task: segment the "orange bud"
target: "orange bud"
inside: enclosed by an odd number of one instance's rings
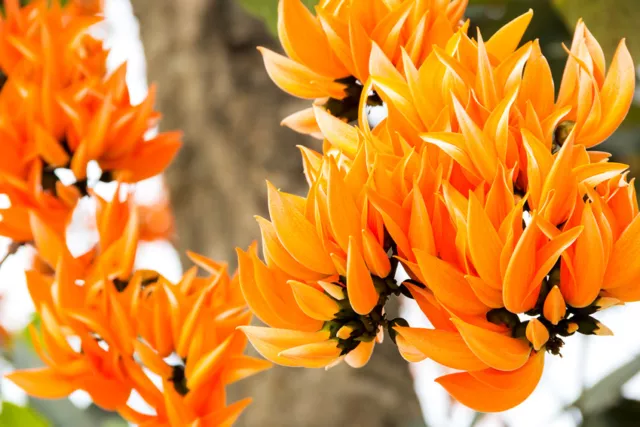
[[[614,335],[612,330],[598,321],[596,321],[597,330],[596,328],[593,333],[596,335],[601,336],[612,336]]]
[[[579,329],[579,325],[577,323],[573,322],[572,322],[567,325],[567,331],[569,334],[573,334],[574,333]]]
[[[546,327],[537,319],[532,319],[528,324],[526,330],[526,336],[528,340],[532,343],[535,350],[538,351],[544,346],[549,339],[549,333]]]
[[[350,326],[346,325],[341,327],[338,331],[336,335],[338,338],[346,340],[346,339],[350,338],[352,331],[353,333],[354,328]]]
[[[566,304],[558,286],[554,286],[547,296],[544,303],[543,312],[545,318],[550,321],[553,325],[557,325],[566,315]]]

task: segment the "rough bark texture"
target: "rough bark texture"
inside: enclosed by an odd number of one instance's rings
[[[262,24],[246,14],[233,0],[133,0],[134,9],[139,20],[147,57],[150,81],[159,84],[157,107],[164,114],[163,129],[184,129],[185,147],[167,174],[180,238],[178,245],[181,250],[188,248],[218,259],[235,260],[234,247],[247,245],[259,236],[253,214],[267,215],[265,178],[290,192],[303,193],[306,189],[296,144],[315,144],[310,140],[278,125],[282,118],[309,103],[289,97],[274,86],[265,73],[256,45],[266,45],[272,47],[275,43]],[[405,427],[422,425],[420,412],[407,366],[390,342],[378,347],[371,362],[364,369],[356,370],[341,366],[328,371],[277,368],[235,386],[233,395],[254,396],[254,402],[237,424],[241,426],[322,426]]]

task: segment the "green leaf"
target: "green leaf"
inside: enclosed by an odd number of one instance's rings
[[[573,30],[579,18],[583,18],[589,29],[594,35],[601,45],[607,58],[611,59],[616,48],[622,38],[626,38],[628,47],[636,63],[640,63],[640,34],[638,30],[638,22],[640,22],[640,6],[637,0],[551,0],[569,28]]]
[[[640,371],[640,354],[633,359],[620,367],[602,379],[590,388],[584,391],[580,397],[570,406],[578,408],[585,417],[598,414],[608,410],[622,402],[621,387]]]
[[[582,422],[581,427],[637,427],[640,416],[640,402],[633,400],[623,399],[617,404],[615,406],[604,412],[590,416],[585,417],[584,421]]]
[[[101,427],[128,427],[128,423],[124,420],[118,419],[112,418],[114,419],[109,419],[105,421],[101,424]]]
[[[278,1],[279,0],[238,0],[243,7],[250,13],[263,20],[268,28],[274,36],[277,36]],[[319,0],[301,0],[312,12],[314,7],[318,2]]]
[[[0,414],[0,427],[50,427],[51,425],[46,419],[29,407],[21,407],[8,402],[3,402],[2,407],[2,411]]]

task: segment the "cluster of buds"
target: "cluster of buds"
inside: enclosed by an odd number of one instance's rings
[[[0,68],[2,72],[0,95],[0,134],[4,142],[0,159],[0,193],[8,197],[10,205],[1,211],[0,234],[13,240],[12,248],[30,244],[37,252],[31,270],[26,272],[27,285],[42,326],[30,326],[33,347],[46,366],[12,372],[7,377],[34,397],[58,399],[80,389],[88,393],[95,404],[141,426],[230,426],[251,400],[246,399],[227,405],[225,386],[270,367],[270,363],[243,355],[247,339],[237,328],[248,325],[251,318],[236,278],[229,275],[226,265],[192,253],[188,255],[195,264],[176,284],[154,271],[133,269],[139,241],[170,238],[174,228],[167,198],[147,206],[135,204],[133,184],[161,173],[173,159],[180,145],[180,133],[168,132],[149,137],[160,116],[153,110],[154,88],[140,104],[132,105],[125,80],[126,66],[107,74],[106,61],[109,52],[90,33],[90,27],[101,22],[101,2],[92,0],[35,0],[23,7],[18,0],[6,0],[0,22]],[[90,198],[97,208],[90,221],[99,241],[81,256],[72,256],[65,235],[82,198]],[[115,194],[108,200],[97,195],[96,181],[114,182]],[[101,177],[92,181],[87,176],[91,161],[100,168]],[[142,411],[130,398],[137,393],[152,408]],[[72,171],[73,182],[61,180],[61,170]]]
[[[469,22],[462,22],[466,1],[366,1],[321,1],[314,16],[297,0],[280,0],[279,36],[288,58],[262,49],[268,72],[276,84],[293,95],[316,100],[312,107],[284,120],[293,129],[323,138],[323,151],[301,150],[309,191],[304,198],[269,188],[270,221],[258,217],[262,234],[264,262],[252,251],[239,253],[241,287],[250,307],[271,328],[242,328],[258,351],[275,363],[292,366],[327,367],[344,360],[354,367],[366,363],[385,328],[405,358],[413,362],[428,358],[457,371],[436,380],[459,402],[482,412],[504,411],[522,402],[535,390],[543,370],[545,353],[560,354],[564,338],[576,333],[608,335],[612,332],[591,315],[610,306],[640,300],[640,266],[633,250],[640,240],[640,218],[633,180],[627,180],[627,165],[610,162],[608,153],[588,150],[608,138],[622,122],[632,102],[635,84],[635,67],[623,40],[606,68],[603,50],[582,21],[578,22],[557,97],[550,68],[537,41],[520,43],[534,13],[530,11],[504,26],[485,42],[479,30],[474,36],[468,34]],[[402,319],[387,319],[384,305],[393,294],[414,298],[434,328],[412,328]],[[377,124],[368,123],[370,105],[384,105],[387,115]],[[411,279],[400,281],[400,267]]]

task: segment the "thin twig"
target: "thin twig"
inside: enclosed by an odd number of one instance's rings
[[[17,253],[20,248],[25,245],[26,245],[26,242],[20,242],[12,241],[9,246],[7,250],[7,252],[4,256],[0,261],[0,269],[8,259],[9,258],[13,255]]]

